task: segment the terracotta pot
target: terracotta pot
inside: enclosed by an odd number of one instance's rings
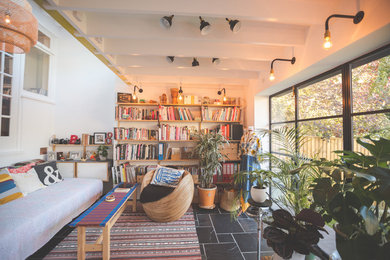
[[[257,188],[256,186],[252,186],[250,191],[251,197],[255,202],[262,203],[266,200],[268,199],[268,195],[266,194],[267,188],[261,189]]]
[[[237,191],[233,190],[223,190],[220,201],[220,207],[225,210],[230,212],[238,210],[240,206],[239,200],[236,199],[237,195]]]
[[[202,188],[198,186],[199,198],[199,207],[201,208],[208,209],[212,209],[215,207],[214,200],[217,187],[215,186],[211,188]]]

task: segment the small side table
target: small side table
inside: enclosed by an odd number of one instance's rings
[[[247,211],[247,215],[257,220],[257,226],[258,224],[257,231],[258,235],[257,252],[257,259],[260,260],[261,258],[261,243],[263,227],[263,220],[262,222],[263,217],[266,212],[263,208],[268,208],[272,205],[272,201],[271,200],[267,200],[262,203],[259,203],[255,202],[251,197],[248,201],[251,206],[252,207],[249,207]]]

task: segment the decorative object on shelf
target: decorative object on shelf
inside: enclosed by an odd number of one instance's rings
[[[94,153],[94,151],[88,150],[87,149],[85,156],[86,159],[88,160],[92,159],[92,157]]]
[[[177,104],[178,102],[178,98],[177,100],[178,96],[178,91],[180,90],[176,88],[172,88],[170,89],[172,100],[172,104]]]
[[[25,0],[2,0],[0,3],[0,24],[1,31],[0,36],[0,50],[11,53],[21,54],[24,53],[28,53],[33,46],[37,43],[38,37],[38,21],[33,15],[31,5]]]
[[[102,133],[94,133],[94,144],[104,144],[106,143],[105,138],[106,140],[106,133],[100,132]]]
[[[207,35],[211,30],[211,25],[200,16],[199,15],[200,23],[200,31],[201,35]]]
[[[167,96],[164,92],[164,94],[162,94],[160,102],[162,103],[160,104],[167,104],[168,100],[167,102]]]
[[[49,151],[47,154],[47,161],[55,161],[57,160],[57,156],[56,152],[52,151]]]
[[[199,66],[199,62],[198,62],[197,58],[194,57],[192,63],[192,67],[196,67]]]
[[[112,144],[113,133],[112,132],[108,132],[106,135],[106,144]]]
[[[277,58],[272,61],[271,64],[270,74],[269,78],[272,82],[275,78],[274,69],[273,70],[273,65],[275,61],[284,61],[291,62],[292,66],[294,63],[295,65],[296,59],[295,57],[292,57],[292,59],[285,59]]]
[[[212,63],[215,65],[219,65],[220,63],[220,59],[218,58],[212,58]]]
[[[226,21],[228,21],[230,29],[233,33],[237,33],[240,30],[241,26],[241,22],[238,20],[234,20],[227,18],[226,17]]]
[[[136,96],[137,88],[139,93],[143,93],[143,91],[142,87],[140,87],[136,85],[134,85],[134,87],[132,97],[133,103],[136,99],[137,101],[137,94]]]
[[[78,140],[78,136],[76,135],[71,135],[70,137],[69,144],[76,144],[77,140]]]
[[[71,151],[69,153],[69,158],[73,160],[81,160],[81,152],[77,152]]]
[[[117,93],[117,103],[130,103],[132,100],[132,94],[128,93]]]
[[[353,19],[353,23],[356,24],[360,23],[363,20],[364,16],[364,11],[360,11],[354,15],[348,15],[334,14],[330,16],[326,19],[325,25],[324,42],[323,46],[326,50],[332,47],[331,36],[329,28],[329,22],[331,18],[342,18]]]
[[[226,90],[227,89],[223,88],[216,93],[219,95],[220,95],[222,94],[222,90],[224,94],[223,97],[223,102],[226,102],[227,101],[226,94]]]
[[[202,104],[211,104],[211,102],[210,97],[205,96],[205,97],[202,98]]]
[[[171,28],[172,24],[172,22],[174,15],[169,15],[171,16],[165,16],[160,19],[160,24],[163,28],[168,30],[169,29]]]
[[[98,159],[101,160],[106,160],[108,155],[108,146],[102,145],[100,145],[97,150],[98,152]]]
[[[211,209],[215,207],[214,200],[216,188],[216,185],[213,184],[213,178],[214,174],[220,174],[222,169],[221,161],[222,163],[224,161],[224,157],[219,149],[225,144],[226,140],[221,134],[217,133],[210,133],[206,134],[201,133],[194,135],[197,142],[194,148],[193,153],[200,161],[200,169],[199,181],[200,183],[198,187],[199,195],[199,207],[207,209]]]
[[[173,63],[175,58],[175,56],[166,56],[166,59],[168,63]]]
[[[62,152],[57,152],[57,160],[65,160],[64,153]]]

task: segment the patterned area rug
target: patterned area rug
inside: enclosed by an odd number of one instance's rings
[[[130,210],[126,209],[111,230],[111,259],[196,259],[201,260],[201,255],[192,209],[190,208],[182,218],[177,221],[168,223],[159,223],[151,221],[144,213],[132,213]],[[47,255],[44,259],[77,259],[77,229],[75,229]],[[94,242],[101,233],[101,229],[96,229],[88,228],[86,238],[89,243]],[[101,259],[101,252],[88,252],[86,259]]]

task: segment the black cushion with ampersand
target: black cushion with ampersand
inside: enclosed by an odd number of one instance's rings
[[[40,180],[44,185],[49,186],[55,183],[60,182],[64,179],[63,178],[59,172],[59,171],[57,167],[56,162],[48,162],[46,163],[37,165],[32,168],[36,171],[36,172]]]

